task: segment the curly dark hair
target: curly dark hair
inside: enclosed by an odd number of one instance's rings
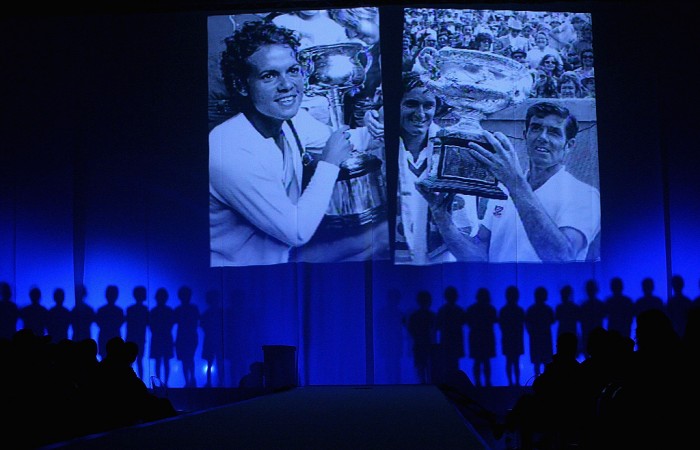
[[[224,83],[229,93],[233,96],[237,95],[236,82],[245,80],[251,71],[247,59],[263,45],[280,44],[289,46],[296,54],[300,44],[299,39],[293,31],[268,21],[246,21],[242,27],[233,34],[225,39],[226,48],[221,55],[220,67]]]

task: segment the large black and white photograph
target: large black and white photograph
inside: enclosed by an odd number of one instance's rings
[[[414,8],[405,8],[402,57],[403,89],[400,110],[397,212],[394,259],[397,264],[425,265],[457,261],[503,262],[567,262],[600,260],[601,219],[595,84],[591,14],[563,12]]]
[[[383,105],[380,64],[379,9],[374,6],[347,9],[306,10],[213,16],[208,17],[209,55],[209,190],[210,262],[211,267],[280,264],[290,262],[338,262],[389,259]]]

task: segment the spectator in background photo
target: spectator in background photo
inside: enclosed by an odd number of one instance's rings
[[[491,52],[493,48],[493,44],[494,40],[492,33],[483,32],[479,32],[474,38],[472,45],[472,49],[485,52]]]
[[[526,61],[526,52],[521,50],[515,50],[510,55],[511,59],[512,59],[520,63],[529,68],[529,66]]]
[[[520,51],[526,53],[529,49],[529,43],[528,39],[522,36],[521,33],[523,26],[521,21],[513,17],[512,17],[507,21],[509,32],[507,35],[499,38],[504,47],[503,55],[509,56],[516,51]]]
[[[591,77],[595,77],[594,66],[594,53],[592,49],[586,49],[581,51],[579,56],[580,62],[580,67],[575,68],[573,71],[579,78],[581,80]]]
[[[558,98],[558,79],[562,72],[562,67],[560,63],[553,54],[545,54],[535,70],[536,76],[534,88],[532,90],[531,97],[536,98]]]
[[[559,98],[582,98],[584,95],[582,86],[578,76],[573,72],[564,72],[558,80],[557,89]]]
[[[526,59],[531,69],[537,69],[545,55],[552,55],[557,60],[559,67],[563,67],[563,61],[559,52],[554,48],[549,45],[549,38],[546,32],[539,31],[535,36],[535,46],[530,48],[528,51]]]

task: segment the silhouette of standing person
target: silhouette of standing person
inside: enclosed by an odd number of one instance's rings
[[[425,384],[430,382],[431,356],[434,346],[437,341],[437,329],[436,324],[437,318],[437,314],[431,310],[432,304],[432,296],[429,291],[422,290],[417,293],[416,301],[418,305],[418,309],[412,312],[408,317],[406,326],[409,334],[412,340],[412,350],[415,369],[420,383]]]
[[[172,359],[174,352],[173,328],[175,324],[175,314],[173,308],[166,304],[169,298],[168,291],[164,288],[158,288],[155,294],[156,306],[150,310],[151,345],[149,355],[150,359],[155,359],[155,369],[156,377],[161,381],[162,385],[167,387],[170,373],[170,360]]]
[[[535,376],[540,376],[545,365],[552,360],[553,352],[553,345],[552,326],[555,321],[554,309],[546,303],[548,298],[548,293],[546,289],[540,286],[535,289],[534,296],[534,304],[527,308],[526,312],[525,323],[529,336],[530,354],[530,358],[533,365]]]
[[[96,312],[95,322],[99,328],[97,341],[99,352],[102,359],[107,356],[107,342],[114,337],[121,337],[121,328],[125,320],[125,314],[123,309],[116,304],[119,294],[119,288],[115,285],[107,285],[105,292],[106,304],[98,308]]]
[[[95,322],[96,314],[93,308],[84,301],[87,296],[87,290],[85,286],[79,283],[75,288],[75,304],[71,312],[72,340],[76,342],[82,341],[86,339],[91,339],[91,328],[93,323]]]
[[[133,342],[138,345],[138,353],[135,360],[136,365],[137,375],[143,380],[144,378],[143,361],[145,350],[146,335],[149,321],[149,312],[148,308],[145,304],[147,297],[147,291],[145,286],[140,285],[133,288],[132,293],[135,303],[127,307],[125,319],[126,325],[126,341]]]
[[[654,294],[655,284],[653,279],[649,277],[645,277],[642,281],[641,285],[642,287],[643,295],[635,301],[635,316],[637,316],[643,312],[652,309],[657,309],[665,311],[665,306],[663,301],[661,298]]]
[[[604,327],[604,322],[606,315],[605,303],[598,297],[599,289],[597,281],[593,279],[588,279],[585,284],[586,298],[581,304],[581,326],[582,348],[587,348],[588,344],[588,337],[593,329],[597,327]]]
[[[476,386],[491,386],[491,359],[496,356],[496,348],[494,328],[498,321],[498,310],[492,305],[490,292],[485,288],[478,288],[476,295],[476,302],[466,308],[465,313],[465,322],[468,327],[468,339],[469,355],[473,360],[473,372],[474,382]]]
[[[64,306],[65,298],[65,291],[61,288],[56,288],[53,293],[54,306],[48,310],[47,332],[52,337],[52,342],[57,343],[68,338],[68,332],[71,322],[71,314],[69,309]]]
[[[581,342],[579,328],[581,312],[580,306],[574,301],[573,288],[569,285],[564,285],[560,290],[560,302],[555,308],[555,320],[557,323],[557,336],[563,333],[573,333],[577,338],[579,347],[578,354],[584,353],[583,343]]]
[[[195,354],[198,344],[198,328],[200,317],[199,307],[191,302],[192,296],[192,291],[190,287],[186,286],[181,286],[178,291],[178,297],[180,304],[174,310],[175,322],[177,326],[176,333],[175,348],[178,360],[182,361],[183,373],[185,380],[185,387],[196,387],[195,366]]]
[[[216,386],[222,386],[222,378],[224,362],[223,343],[223,311],[219,292],[215,290],[211,290],[206,292],[206,303],[207,305],[200,318],[200,326],[203,332],[202,358],[206,361],[206,387],[212,387],[212,372],[214,372],[216,377]]]
[[[0,282],[0,339],[11,339],[17,330],[17,323],[19,319],[19,308],[16,303],[12,300],[12,289],[9,283],[2,281],[4,282]]]
[[[445,288],[443,295],[445,302],[438,310],[436,319],[437,323],[439,351],[438,373],[440,377],[458,372],[460,359],[465,356],[464,341],[464,311],[462,307],[457,304],[458,298],[458,292],[455,286],[449,286]]]
[[[516,286],[512,285],[507,287],[505,292],[506,304],[499,311],[498,321],[501,332],[501,338],[502,352],[505,357],[506,362],[505,366],[506,374],[509,386],[520,386],[520,358],[524,353],[525,310],[519,304],[520,294],[519,290]]]
[[[679,275],[673,275],[671,279],[672,294],[667,303],[667,314],[673,325],[674,329],[679,336],[683,336],[685,332],[685,328],[689,311],[692,305],[692,301],[683,291],[685,286],[684,279]]]
[[[622,336],[627,338],[631,337],[632,325],[635,316],[634,311],[634,301],[628,296],[623,293],[624,286],[621,277],[613,277],[610,282],[610,286],[612,294],[604,300],[607,319],[607,330],[619,332]]]
[[[35,336],[41,337],[47,333],[48,317],[48,309],[41,304],[42,296],[41,290],[34,285],[29,292],[30,304],[20,309],[20,317],[23,323],[23,328],[31,330]]]

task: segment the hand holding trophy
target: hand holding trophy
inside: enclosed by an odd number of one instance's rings
[[[527,97],[532,85],[532,78],[528,70],[520,63],[504,56],[475,50],[443,48],[428,55],[418,55],[429,66],[423,74],[427,87],[453,108],[450,114],[456,117],[456,122],[445,127],[437,134],[433,156],[437,161],[428,177],[421,182],[429,191],[450,192],[499,199],[507,198],[506,194],[497,186],[498,181],[491,172],[472,156],[468,144],[473,141],[488,149],[493,148],[483,136],[481,121],[488,115],[520,102]]]
[[[344,119],[343,96],[348,91],[359,88],[365,81],[367,71],[372,62],[372,57],[366,46],[357,42],[349,42],[308,47],[300,52],[300,59],[307,75],[305,91],[307,95],[321,95],[327,98],[330,105],[331,127],[336,130],[345,125]],[[350,157],[340,165],[340,172],[323,225],[330,228],[358,227],[378,221],[384,217],[386,209],[385,182],[381,168],[382,160],[367,152],[355,150]]]

